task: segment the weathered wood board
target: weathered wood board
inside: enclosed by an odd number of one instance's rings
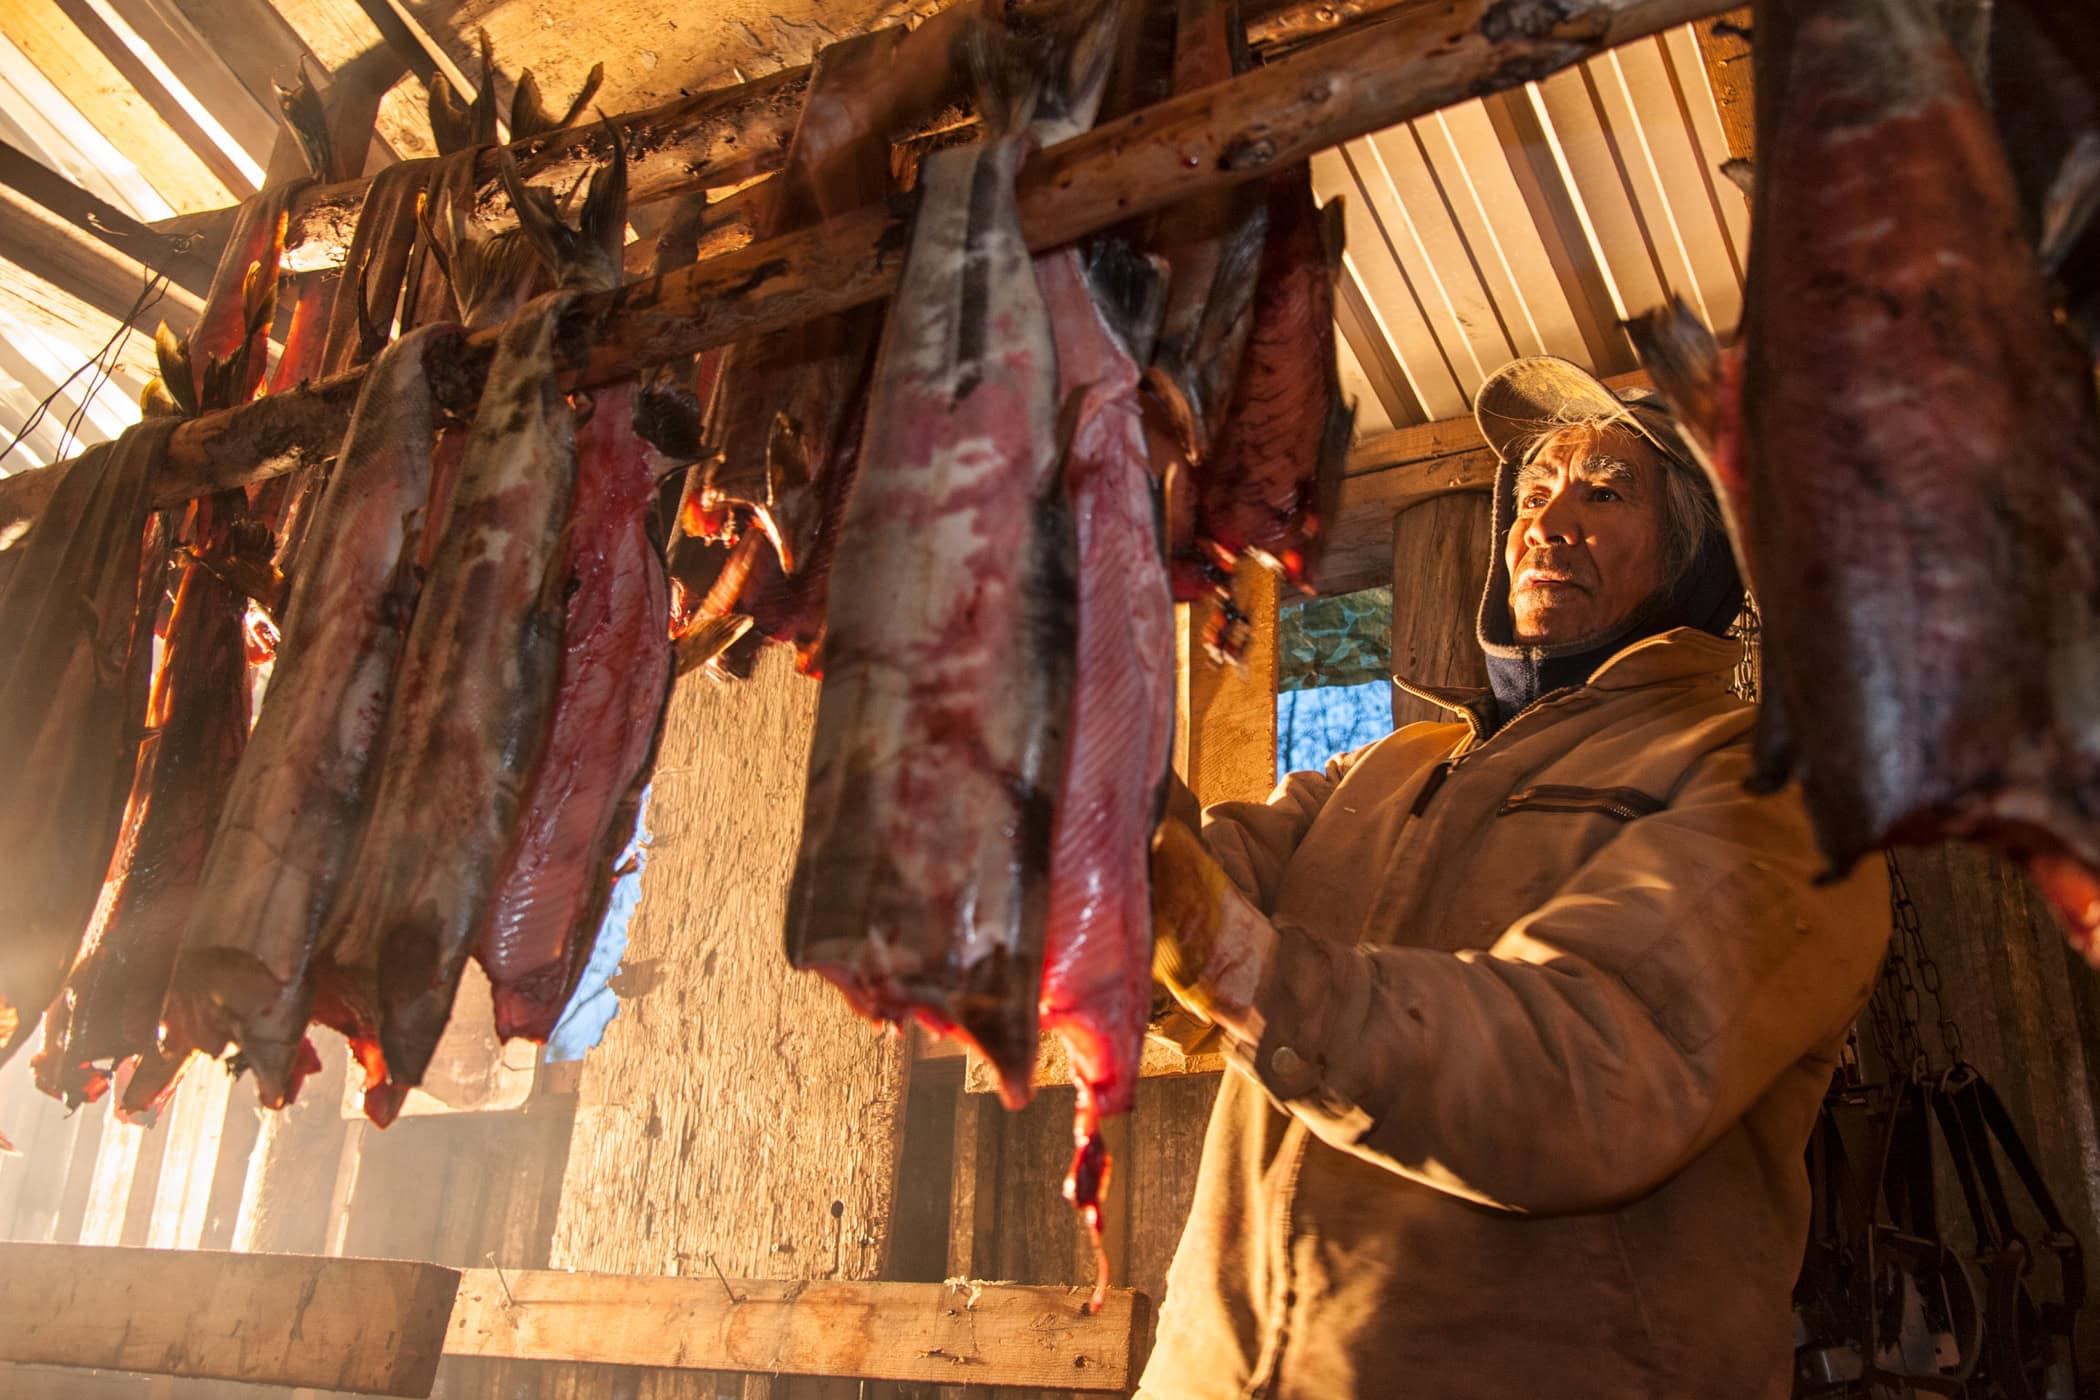
[[[1122,1392],[1133,1382],[1132,1364],[1149,1326],[1149,1304],[1142,1296],[1117,1288],[1094,1317],[1083,1314],[1084,1289],[973,1283],[886,1283],[725,1278],[638,1278],[548,1271],[468,1270],[463,1276],[445,1345],[448,1354],[939,1383],[967,1377],[974,1383]]]
[[[411,1396],[429,1395],[460,1275],[451,1269],[408,1262],[44,1244],[0,1243],[0,1361],[133,1371]]]
[[[695,674],[674,693],[647,815],[651,841],[623,968],[614,984],[622,1009],[585,1063],[551,1256],[553,1267],[625,1274],[848,1280],[878,1277],[884,1266],[902,1136],[908,1063],[903,1036],[886,1036],[857,1018],[830,984],[788,966],[781,944],[786,891],[799,833],[806,759],[818,688],[774,648],[748,682],[717,684]]]
[[[1491,546],[1491,499],[1486,490],[1440,497],[1403,511],[1394,522],[1392,562],[1393,609],[1390,658],[1394,674],[1418,683],[1440,686],[1486,686],[1485,663],[1476,639],[1476,611],[1484,588]],[[1395,726],[1421,720],[1449,721],[1450,713],[1395,686],[1392,696]]]

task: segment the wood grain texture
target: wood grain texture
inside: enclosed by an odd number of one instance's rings
[[[1251,624],[1250,639],[1239,667],[1217,664],[1205,657],[1199,640],[1212,604],[1205,601],[1177,608],[1177,624],[1183,629],[1182,648],[1186,685],[1176,727],[1176,769],[1201,803],[1264,799],[1276,782],[1276,708],[1278,580],[1274,574],[1260,565],[1243,559],[1234,577],[1235,598]]]
[[[1393,587],[1391,662],[1394,674],[1430,685],[1484,686],[1487,682],[1485,663],[1475,636],[1476,609],[1485,583],[1491,544],[1490,495],[1483,489],[1431,499],[1399,514],[1394,524],[1391,576]],[[1419,720],[1449,720],[1449,712],[1394,687],[1393,712],[1395,726]]]
[[[387,1395],[426,1396],[437,1364],[459,1275],[448,1269],[416,1263],[185,1251],[0,1243],[0,1360],[281,1384],[337,1387]]]
[[[52,3],[0,4],[0,31],[79,110],[80,114],[137,166],[139,173],[177,213],[210,209],[232,201],[237,195],[164,120],[111,62]]]
[[[1069,1288],[963,1283],[900,1283],[724,1278],[646,1278],[546,1271],[468,1270],[463,1276],[445,1345],[448,1354],[936,1383],[965,1375],[982,1384],[1040,1386],[1050,1382],[1078,1391],[1119,1393],[1129,1388],[1134,1347],[1150,1325],[1146,1302],[1126,1290],[1114,1290],[1097,1316],[1080,1312],[1083,1295]]]
[[[730,685],[690,677],[674,692],[648,811],[652,840],[623,969],[614,984],[623,1002],[603,1041],[586,1059],[551,1257],[554,1267],[639,1275],[848,1280],[875,1278],[883,1268],[903,1125],[907,1064],[904,1042],[858,1020],[828,983],[790,968],[780,948],[786,888],[798,839],[806,759],[818,688],[778,649],[764,655],[752,680]]]
[[[1749,160],[1754,157],[1754,95],[1749,34],[1752,21],[1751,7],[1744,6],[1696,27],[1699,48],[1731,159]]]
[[[1222,1053],[1186,1053],[1172,1043],[1147,1037],[1143,1045],[1139,1071],[1141,1078],[1180,1075],[1202,1075],[1223,1071],[1226,1062]],[[1064,1042],[1053,1033],[1044,1033],[1041,1039],[1031,1082],[1037,1087],[1069,1087],[1075,1083]],[[965,1060],[964,1087],[969,1094],[996,1093],[1000,1089],[996,1072],[979,1056],[961,1046],[954,1047]],[[933,1058],[948,1058],[946,1052]]]

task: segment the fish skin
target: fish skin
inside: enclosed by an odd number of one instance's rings
[[[190,924],[166,1011],[171,1037],[215,1054],[232,1043],[256,1075],[261,1100],[276,1108],[298,1091],[300,1050],[313,999],[312,962],[326,917],[356,846],[377,774],[376,747],[416,594],[416,574],[406,566],[426,503],[434,441],[441,418],[423,365],[459,353],[463,335],[457,326],[431,326],[411,332],[382,351],[369,369],[341,453],[315,509],[314,539],[287,613],[272,678],[199,880],[198,912]]]
[[[917,216],[878,362],[862,462],[836,558],[801,843],[789,898],[786,943],[791,962],[831,978],[863,1014],[891,1022],[909,1015],[972,1040],[1000,1074],[1004,1100],[1017,1106],[1030,1096],[1055,787],[1062,769],[1071,680],[1075,598],[1073,525],[1058,473],[1055,347],[1013,201],[1014,178],[1025,153],[1036,55],[979,26],[965,40],[988,133],[982,144],[933,152],[922,166]]]
[[[148,419],[74,461],[26,538],[11,553],[21,556],[0,599],[0,636],[12,662],[0,675],[0,767],[11,779],[0,799],[0,915],[0,1065],[24,1043],[58,989],[91,918],[123,818],[136,761],[138,716],[144,713],[151,652],[151,624],[164,589],[165,557],[149,511],[150,485],[177,420]]]
[[[193,560],[184,563],[147,712],[148,738],[142,745],[123,834],[80,954],[47,1014],[44,1048],[31,1062],[39,1089],[74,1106],[97,1099],[108,1088],[111,1067],[134,1062],[122,1107],[128,1112],[147,1112],[172,1084],[191,1048],[178,1044],[164,1057],[158,1045],[163,1000],[199,887],[199,875],[248,735],[249,699],[243,622],[246,598],[213,568]],[[228,552],[245,518],[245,495],[237,489],[199,502],[192,517],[193,549],[208,556]]]
[[[1249,337],[1216,454],[1201,480],[1201,535],[1227,572],[1241,555],[1253,555],[1303,589],[1314,586],[1313,562],[1322,529],[1331,516],[1353,429],[1353,408],[1342,398],[1334,339],[1333,290],[1343,249],[1340,200],[1316,205],[1307,166],[1300,166],[1268,180],[1267,236],[1254,296]]]
[[[639,796],[657,746],[671,687],[671,648],[662,622],[669,606],[661,556],[647,526],[655,488],[643,449],[631,426],[633,384],[598,390],[591,419],[578,433],[576,491],[568,527],[571,557],[558,696],[545,754],[535,771],[515,850],[475,950],[491,981],[498,1035],[544,1041],[558,1019],[604,913],[613,862],[632,836]]]
[[[1075,1135],[1081,1152],[1066,1188],[1083,1210],[1095,1205],[1082,1190],[1101,1119],[1130,1111],[1151,999],[1150,836],[1159,814],[1171,757],[1176,687],[1173,605],[1162,546],[1158,484],[1151,475],[1139,394],[1140,371],[1129,344],[1136,337],[1105,315],[1077,248],[1065,248],[1036,259],[1037,277],[1051,312],[1069,432],[1063,473],[1073,501],[1079,564],[1077,655],[1071,734],[1053,833],[1043,981],[1040,997],[1041,1024],[1064,1039],[1080,1089]],[[1157,320],[1159,297],[1140,285],[1132,321]],[[1154,266],[1151,287],[1163,291],[1165,270]]]
[[[1259,182],[1248,182],[1179,202],[1156,216],[1148,251],[1165,259],[1173,270],[1148,382],[1186,458],[1201,469],[1218,435],[1251,323],[1253,288],[1265,238],[1267,202]],[[1180,0],[1172,91],[1179,94],[1229,80],[1250,67],[1236,0]]]
[[[575,424],[557,381],[555,347],[558,331],[577,294],[559,290],[531,302],[505,330],[487,379],[436,558],[418,597],[379,739],[380,768],[359,846],[324,928],[315,1015],[349,1036],[368,1072],[367,1109],[383,1122],[422,1075],[447,1020],[462,967],[480,931],[516,835],[533,771],[545,747],[560,669],[567,555],[565,529],[576,470]],[[375,1065],[383,1068],[385,1084],[370,1082]]]
[[[1764,708],[1758,730],[1759,779],[1769,787],[1797,777],[1833,873],[1879,845],[1968,836],[2027,860],[2081,952],[2094,960],[2100,912],[2093,872],[2100,869],[2100,645],[2100,434],[2088,365],[2053,325],[2006,160],[1966,73],[1921,5],[1900,0],[1782,0],[1760,9],[1755,53],[1760,155],[1739,403],[1717,402],[1704,429],[1724,492],[1739,461],[1741,483],[1728,505],[1763,611]],[[1705,387],[1727,370],[1710,363]]]

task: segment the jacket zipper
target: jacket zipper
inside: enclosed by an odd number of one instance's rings
[[[1579,688],[1570,687],[1548,693],[1536,699],[1512,716],[1491,735],[1450,759],[1440,761],[1430,771],[1410,810],[1410,817],[1420,817],[1453,770],[1460,763],[1485,749],[1492,742],[1530,714],[1546,705],[1579,693]]]

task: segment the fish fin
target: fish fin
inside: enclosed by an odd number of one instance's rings
[[[545,105],[540,84],[530,69],[521,72],[513,98],[510,122],[510,138],[515,142],[569,127],[575,122],[603,84],[606,70],[602,62],[593,66],[580,89],[563,114],[557,118]]]
[[[1330,285],[1337,283],[1341,274],[1346,246],[1346,209],[1343,196],[1337,195],[1318,207],[1318,213],[1322,250]]]
[[[1735,186],[1746,199],[1754,198],[1755,169],[1753,161],[1746,158],[1735,157],[1723,162],[1719,167],[1719,172]]]
[[[195,416],[198,410],[197,383],[187,343],[175,335],[163,320],[158,324],[154,336],[156,357],[162,385],[183,417]]]
[[[440,155],[450,155],[472,146],[472,119],[468,105],[456,96],[446,75],[441,70],[433,75],[429,89],[426,109],[433,140]]]
[[[1078,4],[1056,7],[1041,36],[1048,41],[1053,75],[1045,82],[1028,126],[1038,146],[1051,146],[1093,127],[1117,52],[1122,27],[1121,16],[1125,0],[1083,0]]]
[[[498,135],[494,79],[496,74],[492,43],[485,28],[478,28],[477,33],[481,69],[478,91],[467,108],[469,135],[468,146],[496,145]]]
[[[1164,309],[1170,274],[1165,259],[1140,253],[1122,238],[1104,237],[1087,246],[1084,255],[1084,268],[1089,290],[1111,328],[1136,364],[1148,363]]]
[[[2043,202],[2039,255],[2045,269],[2055,272],[2100,210],[2100,131],[2085,130],[2061,162]]]
[[[682,468],[702,456],[701,440],[703,426],[701,405],[691,392],[675,384],[657,383],[642,387],[635,397],[633,421],[636,433],[670,463]]]
[[[1036,109],[1042,91],[1044,71],[1054,42],[1046,36],[1019,35],[988,19],[974,18],[965,28],[958,45],[975,95],[975,106],[989,142],[1016,134],[1027,127]]]
[[[604,268],[611,268],[611,285],[618,285],[621,279],[621,261],[628,200],[628,153],[624,130],[609,117],[602,122],[612,142],[612,161],[593,175],[579,218],[579,228],[584,246],[604,264],[596,273],[602,277]]]

